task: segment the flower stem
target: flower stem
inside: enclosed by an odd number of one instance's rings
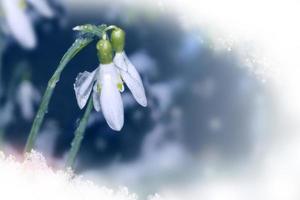
[[[66,163],[66,168],[71,167],[72,167],[75,161],[76,155],[77,155],[81,145],[83,139],[87,124],[89,116],[92,110],[93,106],[93,98],[90,98],[86,109],[84,114],[74,134],[75,136],[71,144],[71,148],[68,154],[67,160]]]
[[[111,25],[107,27],[102,31],[104,32],[108,31],[112,29],[117,29],[118,27],[114,25]]]
[[[64,55],[59,64],[56,70],[51,78],[48,83],[48,85],[44,94],[42,98],[42,100],[37,113],[33,122],[27,142],[25,148],[25,152],[30,152],[32,149],[35,143],[37,136],[45,115],[47,112],[49,103],[56,85],[56,84],[59,80],[62,72],[66,66],[75,55],[92,41],[92,39],[88,38],[79,38],[81,39],[76,39],[74,43],[73,44]]]

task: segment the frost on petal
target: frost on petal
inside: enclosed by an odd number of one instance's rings
[[[3,0],[1,1],[7,23],[7,24],[12,35],[24,48],[34,48],[36,45],[36,37],[31,23],[29,18],[26,14],[25,9],[20,6],[20,1],[18,0]]]
[[[102,84],[101,92],[100,97],[100,101],[103,114],[108,124],[113,130],[120,131],[123,126],[124,122],[124,116],[123,103],[121,97],[121,95],[110,74],[104,74],[101,82]]]
[[[27,0],[40,14],[48,18],[50,18],[54,17],[54,13],[53,11],[50,7],[47,1],[45,0]]]
[[[79,73],[74,84],[74,88],[77,101],[78,104],[81,110],[84,106],[85,106],[90,95],[91,91],[93,87],[94,79],[95,81],[95,76],[97,69],[92,72],[91,73],[86,71],[82,73]]]
[[[125,72],[121,71],[121,74],[122,78],[130,90],[136,101],[141,105],[145,107],[147,106],[147,101],[144,88],[142,84],[138,84],[140,83],[135,79],[127,72]]]
[[[99,112],[101,108],[100,103],[100,83],[98,82],[94,85],[93,90],[93,104],[96,111]]]
[[[115,65],[116,66],[122,70],[125,71],[129,70],[128,69],[127,64],[125,60],[124,54],[123,52],[121,53],[116,53],[114,57],[113,61]]]

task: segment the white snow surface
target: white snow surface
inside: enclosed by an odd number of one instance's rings
[[[136,194],[130,193],[126,187],[121,187],[117,189],[111,189],[104,186],[99,186],[90,181],[86,180],[82,177],[76,175],[70,170],[54,170],[48,166],[44,157],[39,153],[34,151],[31,153],[26,155],[24,160],[20,161],[13,156],[6,156],[0,151],[0,181],[1,195],[0,199],[17,200],[41,200],[39,199],[48,200],[91,200],[95,199],[108,200],[137,200],[138,198]],[[162,198],[157,195],[149,196],[148,200],[158,200]]]

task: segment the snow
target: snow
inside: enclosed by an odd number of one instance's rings
[[[39,200],[41,199],[46,200],[54,199],[59,200],[67,199],[78,200],[91,200],[95,199],[108,200],[137,200],[138,198],[136,194],[130,193],[126,187],[121,187],[117,189],[111,189],[104,186],[99,186],[90,181],[86,180],[82,177],[76,175],[70,170],[54,170],[48,166],[44,157],[39,153],[34,151],[31,153],[26,155],[24,161],[18,161],[18,159],[13,156],[6,156],[0,151],[0,177],[1,199],[18,200],[22,199]],[[148,200],[157,200],[161,199],[157,194],[148,198]]]

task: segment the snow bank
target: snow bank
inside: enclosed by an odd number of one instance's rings
[[[6,156],[0,152],[0,199],[19,200],[28,200],[26,199],[35,200],[48,200],[52,199],[59,200],[91,200],[95,199],[108,200],[138,200],[137,195],[128,191],[126,187],[115,190],[104,187],[101,187],[96,185],[90,181],[85,180],[81,177],[75,175],[70,171],[55,171],[48,166],[44,157],[40,154],[36,152],[33,152],[27,155],[23,162],[18,162],[14,156]],[[147,198],[150,200],[157,200],[161,198],[157,195]]]

